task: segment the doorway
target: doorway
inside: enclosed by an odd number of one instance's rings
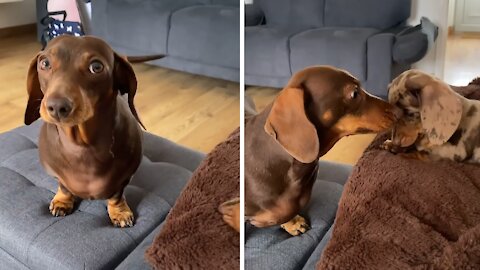
[[[445,60],[445,67],[444,80],[449,84],[461,86],[466,85],[475,78],[480,76],[480,67],[478,60],[480,56],[480,1],[476,0],[449,0],[448,33]]]

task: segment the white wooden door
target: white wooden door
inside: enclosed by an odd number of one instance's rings
[[[480,32],[480,0],[456,0],[455,22],[454,25],[456,31]]]

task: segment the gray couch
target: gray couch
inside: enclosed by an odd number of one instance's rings
[[[269,269],[282,270],[302,269],[307,270],[314,270],[324,248],[330,238],[339,200],[345,183],[352,170],[352,166],[323,161],[319,161],[319,170],[316,183],[314,185],[310,203],[301,214],[310,222],[311,229],[304,234],[299,236],[291,236],[278,226],[266,228],[256,228],[249,224],[246,224],[245,233],[245,270],[265,270]]]
[[[119,53],[130,55],[167,54],[165,58],[151,62],[155,65],[207,76],[234,81],[239,81],[239,0],[103,0],[101,1],[92,1],[92,34],[100,37],[107,41]]]
[[[330,65],[346,69],[359,79],[367,90],[385,98],[388,83],[401,72],[409,68],[412,63],[421,59],[427,52],[428,40],[421,28],[411,28],[405,24],[410,15],[411,0],[277,0],[254,0],[253,5],[246,5],[245,24],[245,85],[253,85],[277,87],[283,87],[293,73],[305,67],[313,65]]]
[[[104,201],[81,201],[73,213],[65,217],[54,217],[49,213],[48,206],[57,188],[57,182],[45,173],[39,162],[37,146],[37,139],[41,120],[31,125],[18,128],[0,135],[0,269],[14,270],[19,269],[129,269],[149,269],[143,258],[145,249],[160,229],[165,218],[183,187],[203,158],[203,154],[184,148],[164,139],[145,133],[144,138],[144,157],[137,172],[125,190],[125,195],[136,217],[136,225],[130,228],[122,229],[113,227],[109,220]]]
[[[200,154],[148,133],[144,134],[144,158],[136,174],[125,190],[125,195],[136,217],[135,227],[125,229],[115,228],[110,224],[104,201],[80,201],[73,213],[65,217],[52,217],[48,210],[48,206],[57,188],[57,182],[45,172],[39,163],[37,145],[37,138],[42,121],[38,121],[29,126],[21,127],[0,135],[0,269],[16,270],[35,269],[110,269],[131,270],[150,269],[144,259],[144,253],[162,227],[165,218],[180,192],[205,155]],[[292,238],[278,227],[259,229],[247,225],[246,232],[246,269],[298,269],[303,268],[311,270],[318,259],[328,238],[334,219],[338,201],[345,182],[351,170],[351,166],[330,163],[320,161],[318,180],[314,188],[311,201],[304,214],[311,222],[312,229],[302,236]]]

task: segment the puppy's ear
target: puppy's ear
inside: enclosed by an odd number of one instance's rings
[[[137,82],[135,74],[130,64],[127,60],[120,56],[116,53],[114,53],[114,57],[113,84],[114,88],[119,91],[122,95],[127,93],[128,97],[128,104],[131,111],[133,115],[140,125],[145,129],[145,127],[141,121],[136,110],[134,103],[134,98],[136,93],[137,87]]]
[[[460,97],[445,83],[424,74],[420,74],[409,78],[406,85],[410,88],[416,89],[420,89],[420,110],[422,126],[430,142],[434,145],[441,145],[448,141],[453,134],[457,129],[461,120],[463,109]]]
[[[40,113],[39,111],[44,94],[41,90],[38,76],[37,67],[37,61],[38,55],[32,59],[28,71],[27,80],[27,84],[28,100],[26,109],[24,117],[24,124],[29,125],[40,117]]]
[[[408,89],[418,89],[416,90],[422,89],[426,86],[433,83],[437,80],[432,76],[426,73],[419,70],[410,70],[406,72],[405,71],[406,76],[405,81],[405,87]]]
[[[297,88],[287,88],[282,90],[274,102],[271,110],[264,127],[265,131],[277,141],[287,152],[300,162],[307,163],[312,162],[318,158],[319,150],[319,140],[315,126],[311,123],[306,114],[304,103],[304,93],[303,89]]]

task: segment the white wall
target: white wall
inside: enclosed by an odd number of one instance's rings
[[[455,11],[456,0],[449,0],[448,15],[448,26],[451,27],[454,25],[454,21]]]
[[[448,14],[449,0],[412,0],[412,9],[411,16],[409,20],[410,24],[414,25],[419,23],[422,16],[428,18],[439,27],[439,34],[434,45],[423,59],[413,65],[413,68],[420,69],[435,75],[436,76],[443,79],[444,73],[446,46],[448,31]]]
[[[36,23],[36,0],[24,0],[20,2],[4,3],[0,3],[0,28],[5,28],[9,27],[22,25]]]

